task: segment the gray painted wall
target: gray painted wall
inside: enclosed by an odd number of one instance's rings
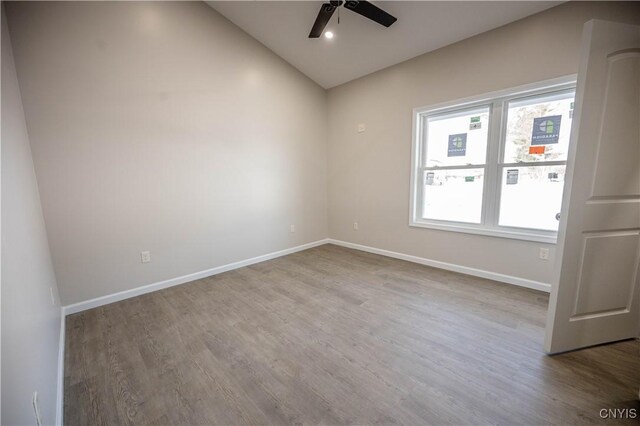
[[[60,332],[60,317],[61,313],[56,282],[52,265],[23,110],[22,102],[3,9],[2,17],[1,76],[1,204],[2,208],[1,229],[1,333],[2,337],[1,358],[1,420],[3,425],[35,424],[32,397],[34,390],[38,392],[43,424],[55,424],[58,355]],[[53,291],[54,304],[51,300],[50,287]]]
[[[576,73],[583,24],[593,18],[640,24],[640,4],[616,2],[571,2],[388,68],[329,90],[329,233],[331,238],[546,283],[551,283],[555,245],[409,227],[409,207],[413,108],[435,104]],[[550,247],[550,261],[538,260],[538,247]],[[358,123],[366,124],[366,133],[357,133]],[[353,231],[353,222],[359,222],[359,231]]]
[[[324,90],[205,4],[198,2],[19,2],[6,5],[49,239],[62,300],[65,305],[185,275],[317,240],[327,238],[326,191],[326,94]],[[151,263],[141,264],[139,252],[151,251]],[[290,224],[296,224],[296,233],[290,233]]]

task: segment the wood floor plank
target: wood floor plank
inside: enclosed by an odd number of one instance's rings
[[[634,408],[640,414],[637,392],[640,385],[640,341],[632,340],[550,357],[542,352],[548,296],[544,293],[331,245],[323,246],[69,316],[66,323],[64,412],[67,425],[130,424],[134,425],[255,424],[506,424],[604,424],[598,413],[603,408]],[[629,423],[634,420],[606,420],[606,424]]]

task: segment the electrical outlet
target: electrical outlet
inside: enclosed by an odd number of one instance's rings
[[[539,259],[544,260],[546,260],[545,261],[549,259],[549,249],[547,248],[540,248],[539,251]]]
[[[354,222],[353,225],[353,229],[357,231],[359,229],[358,222]]]
[[[291,233],[295,233],[295,225],[291,224],[293,225],[290,225],[290,231]]]
[[[36,421],[36,425],[39,426],[42,424],[42,420],[40,410],[37,391],[36,390],[33,394],[32,402]]]
[[[52,287],[50,287],[50,294],[51,302],[52,306],[55,306],[55,297],[54,292]]]
[[[141,263],[149,263],[151,260],[151,256],[149,251],[142,251],[141,254]]]

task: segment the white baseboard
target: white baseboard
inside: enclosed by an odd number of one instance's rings
[[[64,381],[65,317],[68,315],[170,287],[189,282],[276,258],[329,243],[349,248],[429,266],[515,285],[550,293],[550,284],[535,281],[517,277],[474,268],[433,260],[396,252],[333,239],[323,239],[317,241],[221,266],[120,292],[61,307],[61,320],[58,367],[56,425],[63,425]]]
[[[322,245],[327,244],[330,239],[323,239],[317,241],[244,260],[224,265],[198,272],[147,285],[128,290],[123,291],[68,305],[63,308],[64,315],[69,315],[90,309],[148,293],[200,279],[228,271],[251,265]]]
[[[272,259],[329,243],[345,247],[399,259],[438,268],[502,282],[550,293],[550,284],[504,274],[454,264],[391,251],[333,239],[323,239],[314,242],[224,265],[210,269],[127,290],[69,305],[63,307],[63,316],[79,312],[159,290],[189,282]]]
[[[57,383],[56,408],[56,420],[55,424],[59,426],[63,426],[64,392],[64,365],[65,343],[65,311],[64,307],[61,307],[60,333],[59,340]]]
[[[391,251],[362,245],[334,239],[329,239],[329,243],[349,248],[403,260],[424,265],[451,271],[515,285],[549,293],[551,288],[550,284],[484,270],[453,264],[401,253]]]

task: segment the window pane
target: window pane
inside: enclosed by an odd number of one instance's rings
[[[483,107],[476,109],[428,117],[426,121],[426,167],[432,167],[439,166],[484,165],[486,160],[487,141],[489,122],[489,107]]]
[[[508,113],[504,161],[506,163],[545,161],[565,161],[567,156],[573,112],[574,92],[565,92],[511,101],[508,105]]]
[[[424,188],[423,201],[423,219],[428,219],[475,223],[481,223],[481,215],[484,173],[484,169],[479,168],[475,169],[451,170],[430,170],[424,172],[423,181]]]
[[[564,184],[565,166],[536,166],[534,167],[508,167],[503,170],[501,190],[499,225],[504,226],[557,231],[559,223],[556,219],[556,214],[560,212]]]

